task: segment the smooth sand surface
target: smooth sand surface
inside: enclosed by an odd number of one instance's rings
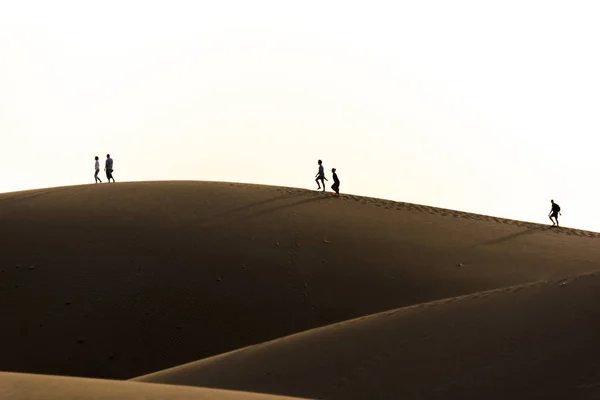
[[[313,330],[140,378],[141,381],[214,387],[302,396],[323,399],[549,399],[600,399],[600,348],[597,337],[600,327],[600,275],[510,287],[396,310]]]
[[[344,195],[340,198],[306,190],[239,184],[196,182],[157,182],[89,185],[0,194],[0,294],[2,325],[0,332],[0,370],[117,379],[132,378],[333,323],[421,303],[536,281],[549,281],[599,270],[599,234],[566,228],[552,229],[544,226],[384,200]],[[326,348],[320,350],[323,358],[329,357]],[[548,212],[543,204],[539,214]],[[454,347],[451,339],[444,346]]]
[[[183,387],[94,379],[8,373],[0,373],[0,398],[14,400],[29,400],[33,399],[40,400],[108,400],[118,399],[127,400],[132,399],[162,400],[166,399],[183,400],[293,400],[288,397],[198,388]]]

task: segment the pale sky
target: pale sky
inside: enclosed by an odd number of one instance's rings
[[[93,158],[113,154],[116,181],[163,180],[216,180],[315,188],[316,160],[322,158],[329,178],[331,167],[337,167],[343,192],[546,223],[552,197],[562,207],[564,226],[600,231],[600,219],[595,210],[600,201],[598,156],[600,123],[600,4],[595,1],[307,1],[173,1],[32,1],[0,0],[0,135],[3,153],[0,159],[0,192],[93,182]]]

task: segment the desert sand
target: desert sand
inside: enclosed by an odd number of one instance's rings
[[[599,234],[377,199],[268,186],[206,182],[143,182],[77,186],[0,194],[0,300],[3,328],[0,332],[0,371],[116,379],[138,378],[143,381],[250,391],[313,398],[462,398],[474,394],[530,398],[554,392],[580,398],[595,395],[596,354],[590,336],[595,330],[595,272],[600,270]]]
[[[322,399],[365,399],[369,398],[430,399],[513,399],[553,398],[562,399],[591,399],[600,397],[599,347],[595,344],[600,322],[600,274],[567,279],[527,284],[473,294],[404,308],[327,326],[139,378],[138,381],[224,388],[257,392],[278,393]]]
[[[31,399],[44,400],[58,400],[83,399],[87,400],[130,399],[165,400],[163,399],[185,400],[293,400],[289,397],[257,394],[209,389],[184,387],[117,381],[82,378],[36,375],[28,374],[0,373],[0,399],[27,400]]]

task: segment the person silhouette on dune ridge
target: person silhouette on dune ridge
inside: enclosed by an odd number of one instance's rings
[[[322,190],[324,193],[325,189],[325,185],[324,181],[328,179],[325,178],[324,168],[322,164],[322,160],[318,160],[318,163],[319,167],[318,172],[316,175],[316,181],[318,185],[318,189],[317,190],[321,189],[321,182],[322,184]]]
[[[336,168],[333,168],[332,170],[332,174],[334,182],[334,183],[331,187],[331,189],[335,191],[336,195],[339,196],[339,192],[340,182],[336,172]]]
[[[102,183],[101,179],[98,176],[98,175],[100,171],[99,157],[97,156],[95,156],[95,173],[94,177],[95,179],[95,183]]]
[[[110,156],[110,154],[107,154],[106,158],[107,157],[105,165],[105,169],[108,182],[110,183],[112,178],[113,183],[115,182],[114,178],[112,174],[113,170],[113,160]]]
[[[558,215],[562,215],[560,212],[560,206],[553,201],[555,200],[551,200],[551,205],[552,203],[551,210],[549,216],[549,218],[552,222],[553,226],[559,226]],[[553,217],[556,221],[556,224],[553,219]]]

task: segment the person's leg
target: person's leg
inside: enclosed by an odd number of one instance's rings
[[[557,228],[559,226],[558,215],[556,215],[555,217],[556,223]]]
[[[320,182],[320,178],[316,178],[316,180],[315,180],[318,186],[318,189],[321,189],[321,186],[319,180]]]
[[[323,178],[321,178],[322,188],[323,193],[325,190],[325,179]]]

